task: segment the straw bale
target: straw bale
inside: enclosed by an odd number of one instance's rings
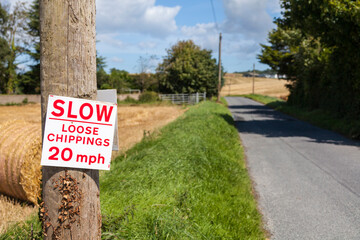
[[[13,197],[23,200],[30,201],[37,204],[37,199],[40,195],[41,167],[40,168],[41,148],[41,133],[39,124],[31,123],[21,120],[15,120],[6,122],[0,125],[0,192]]]

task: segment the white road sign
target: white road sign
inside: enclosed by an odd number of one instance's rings
[[[47,112],[43,142],[41,165],[52,166],[78,168],[106,170],[110,170],[110,165],[113,142],[115,122],[117,111],[117,105],[113,103],[95,101],[66,97],[50,95],[48,101]]]
[[[97,101],[103,101],[111,103],[117,103],[117,90],[115,89],[107,89],[103,90],[97,90]],[[115,151],[119,151],[118,141],[118,137],[117,114],[116,115],[115,125],[114,132],[114,136],[112,150]]]

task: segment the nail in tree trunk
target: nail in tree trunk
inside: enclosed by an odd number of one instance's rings
[[[49,94],[89,99],[96,99],[96,58],[95,39],[96,35],[95,28],[95,0],[40,0],[41,56],[41,90],[42,128],[44,132],[45,119]],[[44,206],[42,210],[45,239],[100,239],[101,231],[101,219],[99,193],[99,174],[98,170],[77,169],[43,166],[43,196]]]

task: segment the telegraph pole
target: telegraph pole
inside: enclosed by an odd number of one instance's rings
[[[252,89],[252,94],[254,94],[254,89],[255,85],[254,87],[255,83],[255,62],[253,65],[253,74]]]
[[[96,100],[96,52],[95,43],[96,39],[95,22],[95,0],[40,0],[40,26],[41,48],[41,95],[42,129],[44,134],[48,97],[50,94]],[[44,239],[69,239],[92,240],[101,238],[101,224],[99,180],[99,170],[94,170],[43,166],[42,195],[44,200],[40,213],[42,215]]]
[[[221,71],[222,73],[221,68],[221,46],[222,36],[220,32],[219,37],[219,53],[218,68],[219,68],[218,73],[218,92],[217,101],[220,102],[220,98],[221,84]]]

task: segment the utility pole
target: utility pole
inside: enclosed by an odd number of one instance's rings
[[[218,68],[219,68],[218,73],[218,92],[217,101],[220,102],[220,98],[221,84],[221,71],[222,73],[221,68],[221,46],[222,36],[220,32],[219,37],[219,53]]]
[[[40,0],[40,26],[41,48],[41,101],[42,129],[44,134],[45,119],[49,94],[96,100],[96,52],[95,43],[96,39],[95,20],[96,13],[95,8],[95,0]],[[99,170],[94,170],[43,166],[42,194],[43,198],[43,206],[40,211],[43,219],[43,227],[44,239],[77,239],[92,240],[101,238],[101,222],[99,180]]]
[[[254,89],[255,85],[254,87],[255,83],[255,62],[253,65],[253,74],[252,89],[252,94],[254,94]]]

